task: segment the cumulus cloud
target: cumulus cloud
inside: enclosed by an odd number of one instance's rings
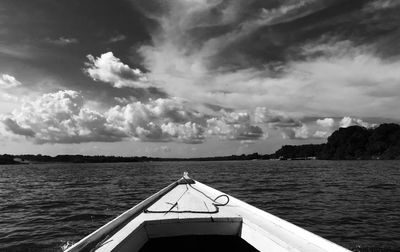
[[[311,121],[303,122],[298,126],[290,127],[278,128],[280,131],[284,139],[296,139],[301,140],[320,139],[324,139],[330,136],[336,128],[333,125],[328,127],[326,126],[325,121],[322,126],[320,122],[326,120],[324,119],[319,119],[316,121]]]
[[[20,82],[13,76],[6,74],[2,74],[0,78],[0,88],[4,88],[6,89],[16,87],[21,85],[21,82]]]
[[[114,56],[112,52],[108,52],[103,54],[99,57],[95,57],[91,55],[87,55],[88,62],[85,63],[85,67],[84,72],[89,76],[95,81],[100,81],[108,83],[117,88],[128,87],[133,87],[146,88],[150,86],[150,84],[145,74],[139,69],[131,69],[127,64],[122,63],[120,59]]]
[[[114,129],[107,124],[107,120],[99,113],[84,107],[84,102],[83,98],[78,92],[70,90],[66,90],[55,93],[46,94],[31,102],[25,102],[20,109],[14,111],[2,120],[8,130],[18,135],[27,136],[35,142],[39,144],[48,143],[75,143],[95,141],[119,141],[127,136],[124,133]]]
[[[315,138],[312,134],[312,129],[310,129],[311,123],[306,124],[301,121],[301,116],[293,113],[289,113],[282,111],[268,109],[264,107],[257,107],[254,112],[254,119],[256,123],[262,124],[266,124],[269,129],[278,130],[282,135],[284,139],[306,139]]]
[[[302,122],[300,126],[288,127],[284,128],[280,128],[282,134],[284,138],[293,139],[301,139],[305,140],[310,139],[321,139],[328,138],[333,132],[341,127],[347,127],[356,125],[368,128],[376,127],[378,125],[361,120],[363,119],[348,117],[343,117],[342,119],[338,118],[326,118],[314,120],[306,120],[306,122]]]
[[[208,130],[208,135],[214,135],[218,136],[223,139],[234,140],[255,140],[260,139],[267,136],[259,126],[251,124],[250,115],[245,112],[229,112],[221,111],[220,117],[214,117],[207,120]]]
[[[322,119],[317,119],[316,124],[324,128],[332,128],[335,124],[335,122],[333,118],[326,118]]]
[[[170,136],[175,138],[179,141],[185,143],[194,144],[203,143],[205,139],[204,132],[204,127],[196,123],[190,122],[186,122],[185,124],[181,124],[170,122],[169,123],[161,125],[162,131],[167,133]]]
[[[337,126],[336,127],[337,124],[333,118],[325,118],[323,119],[317,119],[316,121],[316,125],[317,127],[314,132],[313,137],[318,138],[326,138],[330,136],[336,128]]]
[[[187,143],[200,143],[204,141],[204,129],[201,123],[203,120],[203,115],[191,109],[185,104],[183,100],[175,98],[161,99],[151,100],[147,103],[135,102],[122,106],[117,106],[110,109],[107,113],[108,120],[112,122],[114,127],[126,132],[133,137],[142,141],[175,141]]]
[[[37,144],[52,143],[110,142],[122,141],[129,139],[147,142],[168,142],[172,141],[190,144],[196,144],[203,143],[209,137],[216,136],[225,139],[243,141],[253,141],[266,138],[267,134],[262,128],[255,124],[250,114],[244,111],[240,112],[222,110],[213,113],[213,115],[200,113],[188,102],[179,98],[161,98],[145,102],[137,101],[126,101],[122,104],[110,108],[102,113],[96,111],[90,108],[81,93],[71,90],[64,90],[54,93],[45,94],[35,100],[24,102],[20,108],[7,115],[2,116],[1,120],[6,129],[13,134],[26,137]]]
[[[362,120],[363,119],[349,117],[345,117],[339,122],[339,126],[343,128],[346,128],[352,126],[361,126],[367,128],[372,128],[378,126],[375,124],[369,123]]]
[[[163,142],[174,141],[193,144],[202,143],[205,139],[204,133],[205,119],[201,114],[189,108],[183,100],[176,98],[151,100],[147,103],[137,102],[132,102],[125,105],[112,107],[103,114],[88,108],[82,95],[78,92],[70,90],[59,91],[59,92],[46,94],[33,101],[27,101],[17,110],[8,115],[2,117],[2,122],[6,129],[16,135],[24,136],[38,144],[51,143],[109,142],[122,141],[126,139],[133,139],[142,141]]]
[[[276,130],[281,133],[284,139],[297,139],[301,140],[316,139],[323,139],[328,137],[336,130],[340,127],[347,127],[353,125],[358,125],[366,127],[371,127],[375,125],[356,118],[344,117],[343,119],[337,118],[311,118],[281,111],[271,110],[264,107],[257,107],[254,112],[254,121],[259,125],[266,125],[268,129]]]
[[[301,124],[303,125],[297,127],[293,127],[281,129],[283,137],[285,138],[292,139],[303,139],[303,140],[311,138],[309,127],[305,124]]]
[[[294,115],[289,115],[289,114],[282,111],[272,110],[268,109],[264,107],[257,107],[255,110],[254,115],[256,124],[257,123],[267,123],[276,128],[293,127],[298,127],[302,126],[302,124],[300,120],[296,119]]]
[[[179,98],[161,98],[145,102],[137,101],[127,101],[123,104],[112,107],[102,113],[89,108],[88,103],[80,93],[72,90],[65,90],[54,93],[45,94],[33,101],[25,101],[20,108],[7,115],[1,115],[1,120],[6,130],[15,135],[25,137],[38,144],[53,143],[111,142],[121,141],[131,139],[146,142],[177,142],[191,144],[203,143],[208,137],[218,137],[222,139],[239,141],[247,143],[262,139],[266,139],[268,135],[267,129],[278,130],[285,139],[307,139],[326,138],[335,130],[340,127],[348,127],[352,125],[359,125],[365,127],[374,127],[375,125],[364,121],[358,118],[344,117],[343,119],[325,118],[310,120],[306,118],[300,119],[289,113],[259,107],[251,113],[244,111],[215,111],[211,114],[200,113],[188,102]]]

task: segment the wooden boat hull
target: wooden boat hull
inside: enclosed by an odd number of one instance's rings
[[[323,238],[275,216],[261,210],[231,196],[220,196],[225,194],[204,184],[193,180],[186,176],[135,206],[72,246],[68,251],[140,251],[147,242],[154,239],[170,237],[213,237],[217,236],[226,237],[239,237],[257,251],[350,251]]]

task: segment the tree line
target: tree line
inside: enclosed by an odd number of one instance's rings
[[[346,128],[341,128],[333,133],[327,140],[327,143],[314,145],[284,146],[273,154],[274,157],[279,157],[283,159],[289,159],[307,157],[313,156],[317,159],[328,160],[352,160],[363,159],[367,160],[372,159],[400,159],[400,125],[391,123],[392,124],[381,124],[378,128],[369,129],[359,126],[353,126]]]
[[[379,159],[400,159],[400,125],[391,123],[392,124],[381,124],[378,128],[369,129],[359,126],[353,126],[346,128],[340,128],[327,138],[327,143],[319,144],[293,145],[287,145],[283,146],[273,154],[257,154],[259,153],[214,157],[192,158],[162,158],[141,156],[137,157],[106,156],[100,155],[95,156],[79,155],[59,155],[55,156],[41,155],[10,155],[8,154],[0,155],[0,164],[42,163],[104,163],[127,162],[171,161],[212,161],[235,160],[282,159],[310,159],[335,160]]]

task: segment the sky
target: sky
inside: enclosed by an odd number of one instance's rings
[[[323,143],[337,128],[355,125],[372,128],[380,124],[400,121],[400,0],[172,0],[1,0],[0,5],[0,153],[57,155],[66,154],[171,157],[196,157],[246,154],[257,152],[261,154],[272,153],[284,145],[296,144]]]

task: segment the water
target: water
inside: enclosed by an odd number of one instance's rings
[[[400,251],[400,161],[237,161],[235,162],[180,162],[105,164],[59,164],[0,166],[0,251],[58,251],[88,234],[116,216],[177,179],[187,169],[193,178],[278,216],[354,251]]]

